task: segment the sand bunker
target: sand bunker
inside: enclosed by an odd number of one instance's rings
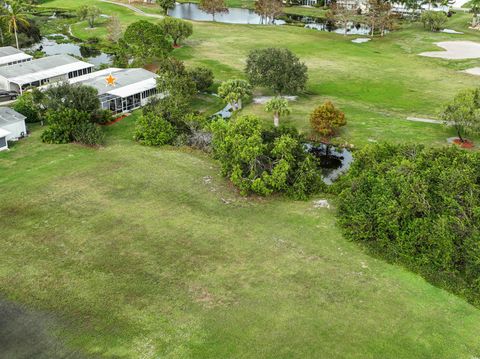
[[[475,68],[471,68],[464,71],[464,72],[469,74],[474,75],[480,76],[480,67],[473,67]]]
[[[448,41],[436,43],[436,45],[445,49],[447,51],[440,51],[426,52],[419,54],[422,56],[449,59],[467,59],[480,58],[480,43],[469,41]]]
[[[459,32],[455,30],[451,29],[444,29],[440,32],[451,34],[464,34],[463,32]]]
[[[351,40],[351,42],[356,43],[365,43],[371,40],[370,38],[356,38],[358,39]]]

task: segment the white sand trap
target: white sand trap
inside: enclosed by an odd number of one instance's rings
[[[463,32],[459,32],[455,30],[451,29],[444,29],[440,32],[451,34],[464,34]]]
[[[274,97],[272,96],[258,96],[260,97],[255,97],[253,98],[253,102],[256,104],[265,104]],[[289,101],[296,101],[298,97],[299,96],[280,96],[283,98]]]
[[[422,56],[449,59],[467,59],[480,58],[480,43],[469,41],[448,41],[444,42],[435,43],[436,45],[445,49],[445,51],[440,51],[426,52],[419,54]]]
[[[475,68],[471,68],[464,71],[464,72],[469,74],[474,75],[480,76],[480,67],[473,67]]]
[[[351,42],[356,43],[365,43],[371,40],[370,38],[356,38],[358,39],[351,40]]]

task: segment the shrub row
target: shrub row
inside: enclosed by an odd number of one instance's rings
[[[369,145],[358,153],[349,173],[335,185],[339,195],[339,222],[348,238],[365,243],[377,253],[391,261],[398,262],[421,274],[434,283],[463,296],[475,304],[480,304],[480,155],[454,148],[432,149],[416,146],[382,145]]]

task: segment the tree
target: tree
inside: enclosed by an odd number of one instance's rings
[[[442,12],[438,11],[434,11],[428,10],[430,11],[425,11],[421,14],[420,19],[420,20],[423,24],[424,28],[428,28],[430,31],[435,32],[440,31],[445,23],[447,22],[448,18],[446,14]]]
[[[480,21],[479,17],[480,11],[480,0],[471,0],[469,3],[471,11],[473,15],[472,20],[472,27],[476,28],[475,27],[480,25]]]
[[[318,107],[314,110],[310,116],[310,123],[313,130],[322,136],[328,137],[333,136],[338,128],[346,125],[345,114],[341,111],[335,108],[335,107],[331,101],[326,101],[324,104]]]
[[[213,21],[215,21],[215,15],[218,13],[227,13],[229,12],[228,8],[227,8],[224,0],[200,0],[199,5],[200,10],[201,10],[213,16]]]
[[[219,86],[218,91],[218,95],[228,103],[230,104],[235,111],[242,108],[242,99],[252,94],[252,90],[251,86],[246,80],[233,79],[224,82]]]
[[[108,23],[108,40],[114,43],[118,43],[122,36],[122,28],[120,20],[118,16],[114,15],[112,15]]]
[[[304,63],[300,62],[299,58],[287,49],[276,48],[255,49],[249,53],[245,70],[249,82],[253,85],[268,87],[278,95],[285,94],[295,94],[305,89],[306,83],[308,78],[307,71],[307,67]]]
[[[120,45],[125,48],[126,54],[134,60],[134,62],[143,63],[149,59],[166,56],[172,49],[171,45],[167,40],[165,34],[160,26],[145,20],[140,20],[129,25],[126,30]]]
[[[335,3],[331,5],[330,11],[327,12],[327,18],[336,24],[341,26],[343,29],[343,33],[345,37],[348,32],[348,27],[354,20],[358,15],[356,10],[343,6],[339,5]]]
[[[450,126],[454,128],[461,142],[464,142],[463,134],[480,134],[480,89],[468,89],[459,92],[454,98],[453,101],[445,106],[441,114],[441,118],[446,126]]]
[[[164,14],[168,16],[168,11],[169,9],[173,9],[175,6],[175,0],[157,0],[157,2],[161,9],[163,10]]]
[[[18,32],[19,26],[29,27],[30,24],[27,18],[26,12],[27,8],[24,2],[16,0],[5,0],[4,9],[5,13],[0,16],[0,20],[6,22],[10,33],[14,34],[17,49],[20,49],[18,37]]]
[[[273,23],[276,17],[283,12],[283,2],[280,0],[255,0],[255,12],[262,17],[262,23],[266,20],[266,23]]]
[[[165,35],[168,36],[172,39],[174,47],[178,47],[180,41],[185,39],[193,34],[193,27],[191,23],[185,21],[177,18],[167,17],[161,21],[159,25]]]
[[[164,60],[158,72],[159,77],[157,79],[157,88],[160,93],[168,94],[168,97],[174,98],[178,101],[185,102],[189,102],[196,93],[197,91],[196,84],[190,76],[183,63],[178,60]]]
[[[77,11],[77,13],[78,17],[82,20],[87,20],[88,23],[90,28],[94,28],[95,24],[95,20],[98,18],[101,13],[100,9],[97,6],[93,5],[82,5]]]
[[[214,80],[214,76],[213,71],[208,68],[199,66],[192,69],[188,70],[188,75],[192,80],[195,84],[196,89],[200,92],[204,92],[208,90],[213,84]]]
[[[380,35],[384,37],[386,30],[390,30],[394,24],[394,18],[392,14],[392,6],[390,2],[383,0],[369,0],[368,5],[367,20],[371,28],[371,35],[372,37],[377,29],[380,31]]]
[[[286,99],[279,97],[274,97],[266,103],[265,108],[266,112],[273,112],[274,116],[274,126],[277,127],[279,126],[279,122],[280,116],[286,115],[290,114],[291,110],[288,106],[288,102]]]

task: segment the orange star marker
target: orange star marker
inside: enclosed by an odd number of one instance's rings
[[[108,86],[115,86],[117,78],[116,78],[110,74],[109,76],[105,78],[105,80]]]

